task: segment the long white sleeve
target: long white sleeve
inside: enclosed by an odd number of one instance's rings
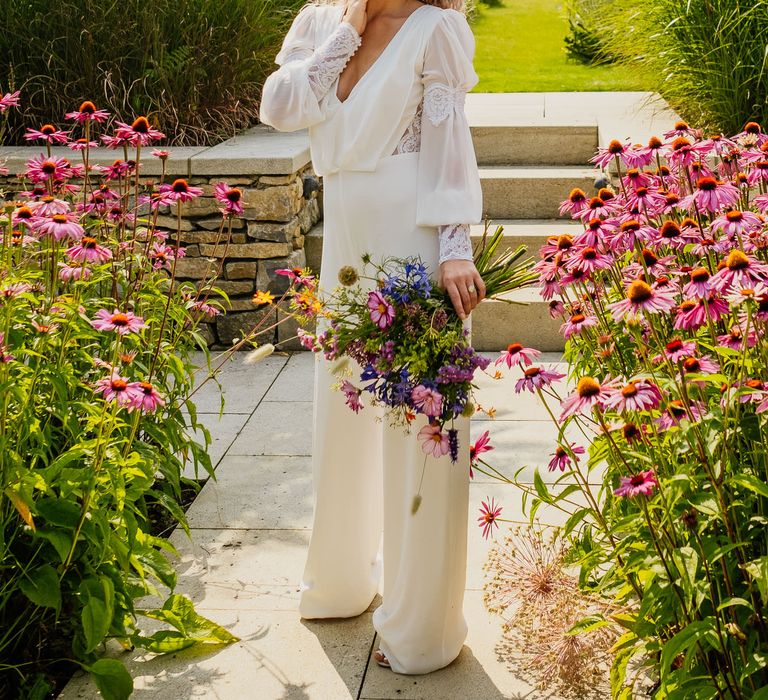
[[[276,60],[280,68],[266,79],[260,109],[260,121],[282,131],[293,131],[311,126],[324,120],[323,99],[334,84],[346,65],[361,43],[360,37],[351,24],[344,22],[319,46],[315,47],[315,18],[316,6],[310,4],[298,14],[284,41]]]
[[[452,10],[443,10],[443,16],[431,36],[426,50],[422,78],[424,86],[423,121],[422,126],[417,208],[417,221],[420,225],[441,227],[441,245],[444,236],[453,240],[455,250],[459,245],[457,232],[461,233],[461,246],[465,255],[453,258],[472,259],[467,250],[469,245],[468,224],[479,223],[482,213],[482,194],[472,139],[464,110],[465,95],[479,80],[472,66],[474,51],[474,38],[464,16]]]

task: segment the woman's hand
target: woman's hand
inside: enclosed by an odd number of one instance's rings
[[[362,35],[367,24],[367,0],[347,0],[346,7],[342,20],[351,24],[360,36]]]
[[[479,303],[485,298],[485,285],[473,262],[466,260],[447,260],[440,265],[438,283],[448,294],[459,317],[464,321]]]

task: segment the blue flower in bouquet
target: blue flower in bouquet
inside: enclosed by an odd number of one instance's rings
[[[407,262],[404,266],[404,277],[392,273],[385,278],[382,289],[382,293],[398,303],[407,303],[418,297],[426,299],[430,297],[432,286],[426,267],[421,262]]]
[[[367,381],[376,380],[379,378],[380,374],[372,364],[368,364],[363,370],[360,377],[361,381]]]

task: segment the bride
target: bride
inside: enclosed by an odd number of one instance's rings
[[[449,294],[458,315],[465,320],[484,296],[484,285],[472,261],[469,226],[481,219],[481,189],[471,138],[463,107],[465,95],[478,81],[472,66],[474,41],[459,0],[345,0],[306,5],[297,16],[276,59],[279,69],[266,80],[261,107],[261,121],[285,132],[308,127],[315,171],[324,178],[324,234],[320,286],[333,289],[339,268],[358,265],[364,252],[378,262],[385,257],[419,256]],[[383,530],[383,604],[372,614],[380,645],[375,657],[379,664],[405,674],[425,674],[450,664],[461,651],[467,629],[462,610],[466,571],[469,421],[462,417],[457,423],[461,451],[456,465],[447,457],[427,459],[415,438],[421,425],[413,425],[410,435],[381,421],[370,406],[356,416],[346,406],[325,361],[318,357],[315,382],[313,462],[315,504],[314,523],[302,587],[300,614],[305,618],[353,617],[367,611],[378,589],[381,565],[378,554]],[[410,509],[423,472],[423,503],[414,515]]]

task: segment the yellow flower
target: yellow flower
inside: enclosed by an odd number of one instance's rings
[[[270,292],[266,291],[257,291],[253,296],[253,304],[259,305],[272,304],[274,301],[274,296]]]

